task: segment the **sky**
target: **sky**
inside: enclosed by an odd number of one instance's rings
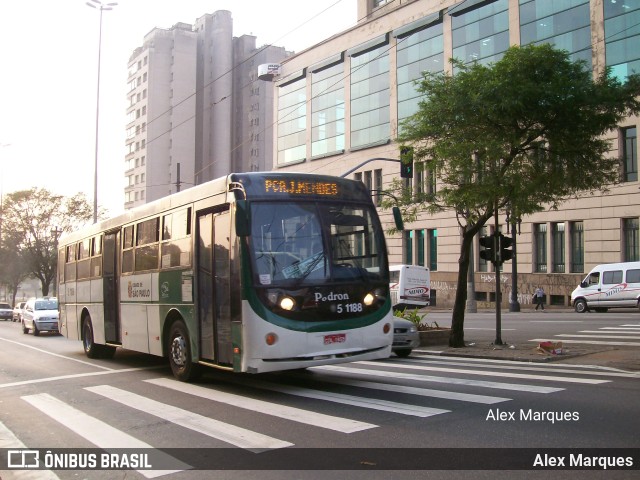
[[[0,3],[0,191],[2,195],[34,187],[47,189],[57,194],[71,196],[79,192],[85,193],[89,202],[93,205],[98,57],[100,11],[86,5],[84,0],[9,0]],[[169,28],[179,22],[192,24],[202,15],[228,9],[232,14],[234,35],[255,34],[257,47],[270,44],[298,52],[356,24],[356,0],[317,0],[310,2],[299,0],[116,0],[118,4],[110,11],[103,11],[102,31],[98,149],[98,204],[112,216],[123,211],[127,70],[129,57],[153,28]]]

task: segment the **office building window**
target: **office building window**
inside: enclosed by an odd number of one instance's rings
[[[612,67],[612,75],[616,77],[623,82],[629,74],[640,71],[640,34],[640,2],[631,0],[604,0],[604,27],[605,45],[606,65]]]
[[[390,111],[388,43],[385,39],[382,44],[372,49],[364,48],[363,52],[356,50],[351,54],[351,76],[351,120],[350,124],[351,136],[351,148],[365,147],[389,141],[390,137]]]
[[[483,64],[499,61],[509,46],[508,0],[499,0],[488,3],[482,2],[465,10],[466,1],[449,10],[452,20],[453,57],[465,63],[476,62]]]
[[[416,264],[421,266],[425,266],[425,229],[416,230],[416,252],[417,256],[416,260]]]
[[[409,264],[409,265],[413,264],[413,247],[414,231],[409,230],[403,232],[403,244],[404,248],[403,261],[404,264]]]
[[[630,128],[621,129],[622,145],[623,180],[629,182],[638,180],[638,155],[637,134],[637,130],[634,126]]]
[[[427,229],[428,251],[428,260],[429,264],[428,268],[433,271],[437,271],[438,267],[437,255],[438,251],[437,245],[438,233],[438,229]]]
[[[571,273],[584,273],[584,244],[583,221],[577,221],[569,223],[570,235],[570,242],[571,256],[570,260],[571,264]]]
[[[640,232],[639,227],[640,223],[639,218],[627,218],[622,220],[623,236],[623,261],[640,261]]]
[[[312,157],[321,156],[344,151],[345,147],[345,115],[344,82],[344,64],[342,61],[335,65],[313,71],[311,76],[312,84],[311,116],[312,126],[311,138]]]
[[[547,273],[547,224],[533,224],[534,248],[534,271],[538,273]]]
[[[566,50],[570,55],[572,61],[584,60],[589,68],[591,68],[591,40],[589,0],[569,0],[552,2],[548,0],[520,0],[521,45],[549,43],[560,49]]]
[[[279,87],[278,92],[278,157],[277,161],[278,165],[282,165],[306,159],[306,77],[304,76]]]
[[[553,251],[552,271],[555,273],[565,273],[565,225],[562,223],[553,223],[551,232]]]
[[[382,169],[375,169],[374,172],[374,198],[376,206],[380,206],[382,201],[382,197],[381,193],[383,189],[383,182]]]
[[[436,14],[435,19],[438,23],[405,33],[399,34],[397,40],[397,72],[398,114],[398,129],[402,130],[401,122],[418,111],[418,102],[420,95],[417,90],[418,86],[415,82],[422,78],[422,72],[441,72],[444,68],[444,56],[443,27],[441,19]]]

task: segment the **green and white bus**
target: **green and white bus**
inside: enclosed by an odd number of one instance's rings
[[[67,338],[81,340],[88,358],[110,358],[118,347],[168,358],[175,377],[185,382],[197,376],[202,365],[238,372],[256,373],[389,357],[393,334],[387,254],[383,231],[370,194],[361,182],[330,176],[273,172],[232,174],[155,201],[61,238],[58,253],[59,330]]]

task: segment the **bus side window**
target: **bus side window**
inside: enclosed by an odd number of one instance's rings
[[[76,254],[76,244],[66,246],[66,253],[65,276],[65,281],[74,281],[76,278],[76,262],[75,264],[76,257],[75,252]]]
[[[158,243],[159,237],[159,218],[152,218],[154,219],[144,221],[137,224],[136,232],[137,236],[135,254],[135,272],[158,269],[159,251],[159,247]]]
[[[133,260],[134,256],[133,245],[133,232],[135,226],[131,225],[124,228],[123,237],[122,265],[122,273],[133,273]]]

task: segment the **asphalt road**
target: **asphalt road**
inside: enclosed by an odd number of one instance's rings
[[[281,479],[494,478],[497,470],[507,469],[509,478],[602,478],[636,478],[640,461],[640,374],[586,365],[531,364],[483,359],[454,358],[417,354],[409,358],[347,364],[257,376],[228,374],[211,370],[195,385],[176,383],[163,359],[119,350],[111,361],[86,359],[80,343],[53,335],[23,335],[17,323],[0,322],[0,451],[6,456],[9,449],[96,453],[101,449],[128,448],[135,452],[151,452],[153,469],[81,470],[5,470],[0,473],[2,480],[14,478],[89,479],[136,478],[199,479]],[[503,338],[526,339],[638,323],[633,313],[582,315],[552,311],[503,315]],[[541,471],[536,454],[568,455],[586,450],[600,457],[632,458],[635,471],[597,468],[585,471]],[[492,313],[478,313],[467,317],[467,340],[490,341],[495,333]],[[448,312],[431,312],[427,318],[445,325]],[[532,464],[523,471],[523,462]]]

